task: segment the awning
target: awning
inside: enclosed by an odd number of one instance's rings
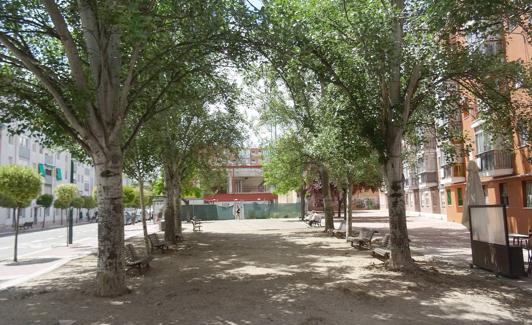
[[[38,165],[38,171],[41,176],[45,177],[46,175],[45,171],[44,164],[40,163]]]
[[[62,179],[62,173],[61,168],[56,168],[56,180],[61,181]]]

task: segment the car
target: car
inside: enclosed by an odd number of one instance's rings
[[[128,225],[132,224],[133,218],[131,213],[127,211],[124,211],[124,225]]]

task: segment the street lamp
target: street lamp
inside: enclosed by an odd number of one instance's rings
[[[67,245],[71,245],[73,242],[73,207],[71,206],[69,210],[68,228],[67,239],[68,240]],[[71,161],[71,165],[70,172],[71,170],[70,177],[70,183],[74,185],[74,161],[71,155],[70,163]]]

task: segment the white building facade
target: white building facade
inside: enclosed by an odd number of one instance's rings
[[[66,151],[61,152],[43,147],[36,141],[26,134],[16,135],[9,134],[5,125],[0,125],[0,165],[5,165],[12,164],[30,167],[37,171],[42,176],[42,187],[41,194],[51,194],[55,196],[55,189],[62,184],[70,183],[71,169],[71,155]],[[92,166],[84,164],[74,161],[74,182],[78,188],[78,194],[81,196],[88,196],[92,195],[95,184],[95,172]],[[55,220],[55,224],[60,222],[60,210],[52,208],[46,210],[37,205],[34,199],[30,206],[21,211],[21,216],[20,223],[27,222],[42,222],[44,216],[46,216],[46,224]],[[12,225],[12,209],[9,209],[0,207],[0,225]]]

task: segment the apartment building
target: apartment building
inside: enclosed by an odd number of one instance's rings
[[[422,149],[418,161],[413,166],[406,164],[404,168],[406,201],[407,211],[440,214],[450,221],[461,222],[466,191],[467,163],[473,159],[479,167],[487,204],[502,204],[507,206],[507,213],[510,232],[528,233],[532,228],[532,156],[529,150],[530,146],[525,135],[526,127],[519,129],[520,121],[512,137],[513,150],[502,146],[500,139],[493,138],[483,127],[483,122],[477,114],[482,105],[481,101],[465,91],[463,97],[467,99],[468,105],[461,113],[440,122],[448,124],[451,128],[465,136],[466,142],[450,140],[457,154],[449,157],[437,147],[436,142],[430,138]],[[507,61],[519,60],[528,64],[532,64],[530,57],[532,47],[521,29],[517,26],[501,37],[491,37],[483,41],[482,48],[488,53],[496,54],[503,50]],[[532,118],[532,100],[525,94],[518,94],[511,99],[520,102],[525,111],[523,115],[528,117],[529,122]],[[438,172],[436,180],[433,173],[435,168]],[[464,148],[471,148],[467,152]]]
[[[61,184],[70,183],[72,159],[71,155],[67,152],[62,152],[43,147],[36,141],[26,134],[14,135],[9,134],[6,125],[0,125],[0,165],[13,164],[30,167],[37,171],[42,177],[42,194],[54,194],[55,189]],[[95,184],[94,167],[74,161],[74,182],[77,186],[79,195],[91,195]],[[60,214],[60,211],[52,208],[47,211],[37,205],[34,200],[30,206],[21,211],[21,221],[28,221],[39,222],[46,214],[46,220],[52,220],[55,218],[48,218]],[[4,208],[0,208],[0,225],[11,225],[12,221],[12,216],[9,209]]]
[[[231,157],[227,164],[228,182],[228,193],[245,193],[254,192],[256,193],[267,192],[268,188],[265,186],[262,167],[263,159],[263,150],[260,148],[248,148],[241,150],[237,157]]]

